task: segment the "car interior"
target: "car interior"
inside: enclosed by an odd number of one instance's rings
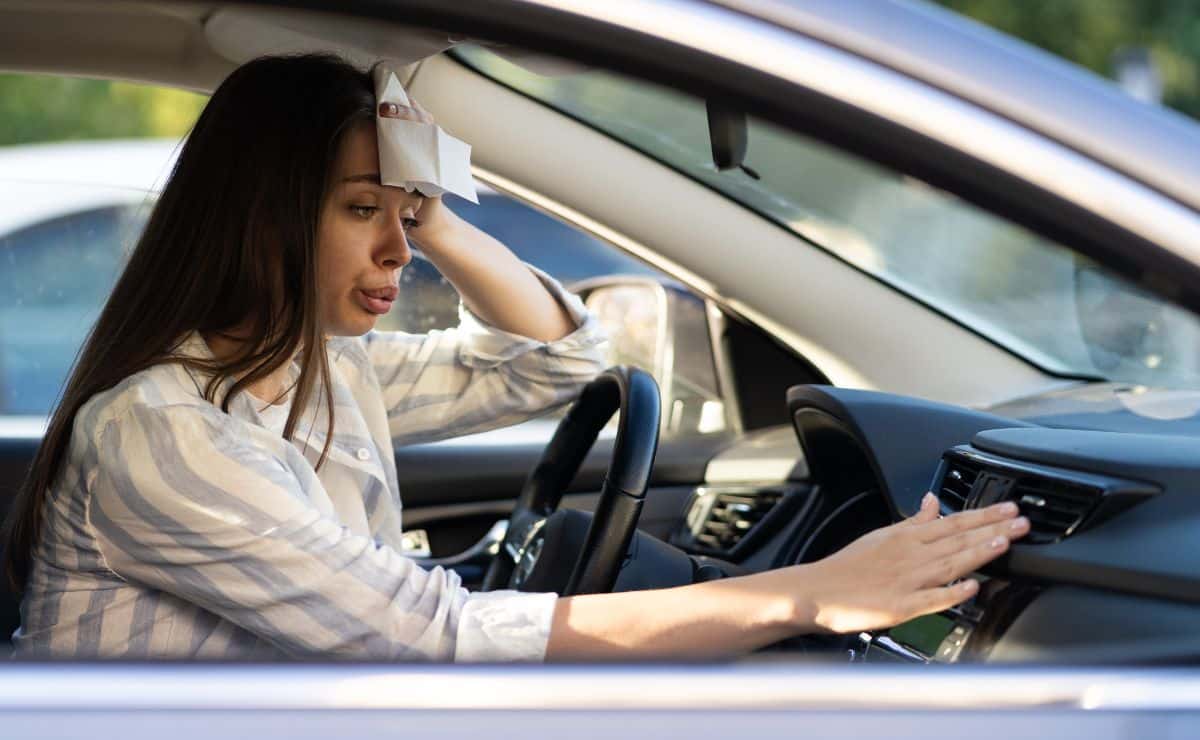
[[[983,571],[981,593],[963,606],[873,634],[794,637],[751,658],[776,659],[779,652],[834,662],[1195,662],[1200,652],[1192,627],[1200,616],[1200,552],[1192,535],[1200,512],[1194,492],[1200,461],[1191,395],[1176,393],[1163,403],[1190,413],[1137,412],[1164,397],[1147,383],[1086,373],[1036,345],[1036,321],[1023,319],[1007,334],[946,307],[925,287],[887,273],[891,254],[870,265],[841,223],[776,215],[756,205],[772,183],[771,162],[755,155],[760,129],[813,146],[812,166],[892,169],[892,163],[871,162],[835,132],[796,131],[752,113],[748,151],[746,115],[720,101],[706,101],[694,81],[680,88],[627,60],[567,59],[502,38],[381,19],[236,3],[84,3],[65,0],[0,0],[0,71],[122,79],[210,93],[235,66],[262,54],[332,49],[364,65],[384,56],[406,62],[405,88],[450,132],[471,144],[475,177],[489,188],[561,222],[648,268],[586,278],[572,285],[610,329],[613,364],[641,367],[601,376],[576,407],[512,430],[395,449],[412,557],[458,570],[470,586],[552,589],[565,593],[678,585],[818,560],[871,530],[913,514],[926,490],[938,493],[945,513],[1012,499],[1032,521],[1033,534]],[[546,86],[594,73],[638,81],[648,98],[683,96],[696,114],[679,125],[711,152],[680,165],[639,138],[648,134],[521,86],[526,78]],[[40,441],[37,419],[27,414],[0,419],[0,507],[6,507]],[[893,178],[907,197],[941,206],[959,199],[901,170]],[[955,233],[979,233],[1006,218],[971,206]],[[9,636],[18,623],[14,594],[0,598],[0,635]],[[947,280],[992,270],[970,253]],[[1170,305],[1155,315],[1191,327],[1196,317]],[[926,276],[938,270],[931,259],[913,269]],[[848,210],[851,227],[872,209]]]

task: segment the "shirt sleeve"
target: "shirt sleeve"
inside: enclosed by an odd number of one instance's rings
[[[107,567],[123,580],[169,593],[219,615],[293,655],[317,654],[376,659],[460,661],[538,661],[544,657],[556,595],[510,592],[468,593],[456,573],[439,568],[427,571],[389,547],[351,533],[312,504],[307,490],[320,482],[289,444],[283,460],[231,429],[227,418],[185,406],[158,408],[137,405],[106,425],[98,444],[98,469],[90,485],[88,516]]]
[[[569,401],[605,367],[606,358],[601,345],[606,339],[597,319],[587,311],[581,300],[543,272],[528,266],[566,310],[577,329],[559,340],[543,342],[494,328],[462,306],[460,310],[461,321],[458,328],[418,335],[396,332],[369,332],[365,337],[368,358],[381,387],[393,442],[397,445],[431,441],[498,428],[522,421]]]

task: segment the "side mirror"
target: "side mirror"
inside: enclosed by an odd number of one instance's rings
[[[643,277],[605,277],[586,281],[572,286],[599,320],[609,337],[609,365],[624,364],[640,367],[653,375],[660,387],[663,406],[663,434],[669,436],[723,432],[733,426],[721,390],[705,302],[680,286]]]
[[[1155,347],[1156,334],[1161,330],[1162,306],[1157,300],[1094,266],[1077,261],[1074,273],[1075,303],[1081,331],[1092,363],[1102,376],[1117,379],[1127,375],[1131,365],[1136,373],[1154,369],[1160,360],[1159,349]]]

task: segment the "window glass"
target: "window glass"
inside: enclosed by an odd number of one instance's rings
[[[482,187],[478,206],[452,196],[444,196],[456,214],[508,245],[518,257],[571,287],[578,281],[604,277],[625,276],[635,278],[630,284],[592,290],[586,304],[597,315],[609,336],[607,366],[632,365],[652,373],[664,395],[663,434],[676,436],[717,432],[727,429],[726,410],[717,387],[704,303],[650,267],[606,243],[506,196]],[[459,319],[459,298],[453,287],[419,250],[414,250],[414,259],[401,271],[399,296],[388,314],[379,320],[378,329],[418,333],[457,326]],[[673,288],[665,292],[660,286],[671,283]]]
[[[604,275],[658,275],[656,271],[613,247],[516,200],[480,185],[478,205],[449,194],[444,197],[448,206],[460,217],[503,242],[522,260],[540,269],[568,286],[575,281]],[[415,333],[455,326],[458,322],[458,297],[453,288],[419,250],[414,250],[414,260],[401,271],[400,293],[391,311],[379,320],[378,327],[383,330],[397,330]]]
[[[409,333],[423,333],[437,329],[445,329],[458,325],[459,297],[453,287],[423,254],[415,250],[412,261],[401,270],[399,281],[399,293],[389,312],[378,319],[376,328],[383,331],[401,331]]]
[[[1200,388],[1200,323],[1195,316],[1154,297],[1075,252],[992,215],[952,195],[761,120],[749,118],[747,164],[759,177],[738,170],[718,172],[712,164],[703,100],[600,70],[553,77],[535,74],[476,46],[453,52],[461,60],[506,85],[557,108],[646,153],[787,228],[804,240],[875,276],[1053,373],[1165,387]]]
[[[0,147],[46,142],[157,138],[180,138],[189,130],[207,101],[205,96],[179,89],[117,81],[43,75],[0,74]]]
[[[446,201],[456,214],[507,245],[524,260],[565,283],[603,275],[660,275],[657,271],[614,247],[512,198],[485,189],[481,194],[478,206],[452,195]]]
[[[571,287],[577,282],[597,278],[621,276],[632,278],[631,283],[588,288],[587,307],[597,316],[609,337],[607,365],[635,365],[653,374],[664,394],[663,432],[671,436],[722,431],[727,428],[726,412],[717,386],[704,303],[650,267],[607,244],[515,200],[483,188],[478,206],[448,195],[448,203],[457,214],[508,245],[518,257]],[[379,319],[378,329],[418,333],[457,326],[459,319],[459,298],[454,289],[420,250],[414,250],[414,259],[401,272],[400,293],[390,312]]]
[[[0,413],[23,415],[43,414],[51,407],[84,338],[96,318],[123,261],[128,237],[140,231],[142,211],[134,206],[111,206],[70,213],[0,236],[0,352]]]
[[[78,350],[96,318],[145,222],[155,197],[171,168],[180,143],[204,103],[204,97],[162,88],[94,80],[0,74],[0,163],[0,366],[0,414],[42,416],[50,411],[67,377]],[[479,205],[449,195],[446,202],[461,217],[507,244],[521,258],[569,286],[577,281],[602,276],[627,275],[664,280],[658,272],[608,244],[481,184]],[[459,298],[450,284],[418,249],[411,264],[401,272],[400,297],[378,328],[419,333],[458,325]],[[76,106],[57,106],[55,100],[76,100]],[[646,370],[661,371],[662,367],[648,361]],[[708,353],[706,345],[689,351]]]
[[[0,415],[42,416],[51,410],[84,339],[91,328],[148,216],[154,193],[169,172],[180,138],[188,131],[205,102],[205,97],[180,90],[122,82],[39,75],[1,74],[0,79]]]

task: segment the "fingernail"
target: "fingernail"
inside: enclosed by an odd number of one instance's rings
[[[970,592],[974,591],[978,584],[976,580],[970,579],[962,581],[958,584],[958,588],[964,592]]]
[[[1025,517],[1019,517],[1011,522],[1009,526],[1011,531],[1022,531],[1029,525],[1029,520]]]
[[[1016,503],[1009,501],[1011,502],[1004,502],[999,505],[1001,511],[1006,514],[1014,514],[1018,512],[1018,507]]]
[[[996,537],[989,542],[989,546],[993,549],[1000,549],[1007,544],[1007,539],[1003,537]]]
[[[932,492],[927,492],[924,496],[922,500],[922,507],[931,505],[937,501],[936,498]]]

